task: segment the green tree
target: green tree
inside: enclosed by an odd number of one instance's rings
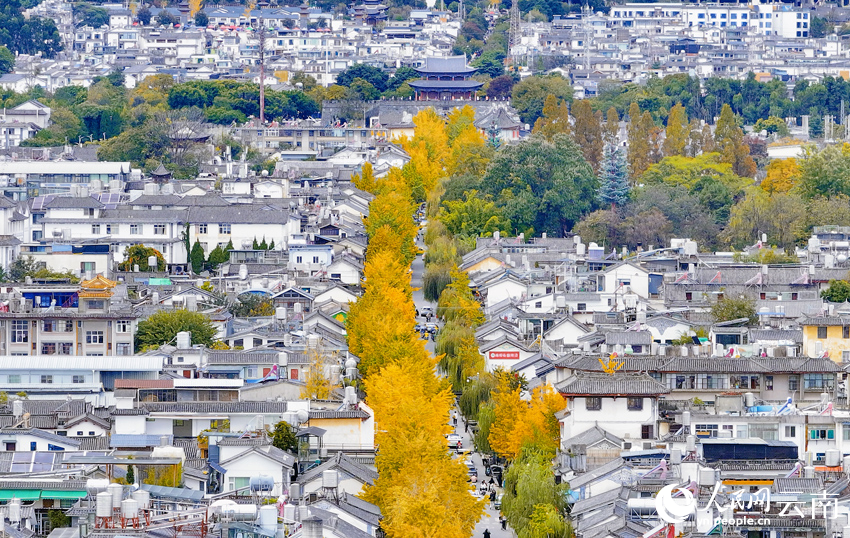
[[[397,68],[393,76],[388,81],[386,91],[397,91],[405,82],[420,78],[419,74],[415,69],[405,66]]]
[[[501,212],[494,202],[485,200],[479,197],[477,191],[473,190],[465,193],[464,200],[450,201],[444,202],[438,218],[445,224],[449,232],[453,235],[461,235],[475,237],[490,234],[497,230],[508,233],[510,229],[510,223],[501,218]]]
[[[152,247],[147,247],[142,244],[137,244],[125,248],[124,253],[125,260],[119,264],[118,269],[121,271],[133,271],[136,264],[141,272],[145,272],[153,270],[158,271],[165,271],[166,267],[166,263],[162,254],[156,249]],[[149,258],[154,255],[157,259],[156,267],[153,268],[148,265]]]
[[[135,483],[135,474],[134,467],[131,463],[127,466],[126,479],[127,483],[131,485]]]
[[[379,92],[383,92],[388,88],[389,76],[381,69],[360,63],[356,63],[348,67],[337,75],[336,84],[343,86],[350,87],[356,79],[361,79],[372,85]]]
[[[62,510],[48,510],[48,518],[49,524],[51,529],[62,528],[66,528],[71,526],[71,518],[65,514]]]
[[[598,198],[601,204],[610,205],[613,211],[616,207],[625,205],[629,197],[630,187],[627,164],[619,147],[608,145],[605,149],[604,155],[600,172],[600,188],[598,194]]]
[[[265,236],[264,235],[261,242],[258,246],[260,251],[261,250],[268,250],[268,244],[267,244]]]
[[[267,250],[275,250],[275,244],[274,239],[272,239],[269,244]]]
[[[380,91],[373,84],[366,80],[358,77],[351,82],[349,86],[349,94],[350,98],[365,101],[377,100],[380,96]]]
[[[549,537],[568,538],[570,534],[564,534],[562,515],[566,507],[568,484],[556,484],[551,469],[551,462],[547,460],[546,456],[535,452],[529,445],[522,447],[520,455],[509,468],[505,476],[505,490],[502,502],[502,510],[511,527],[521,536],[526,537],[539,536],[537,529],[545,522],[540,519],[540,510],[549,516],[553,513],[557,516]],[[544,532],[541,536],[548,536]],[[557,522],[559,516],[561,521]]]
[[[157,14],[156,19],[158,25],[163,25],[167,27],[172,27],[180,21],[173,15],[163,9]]]
[[[136,17],[140,23],[144,26],[149,25],[152,17],[152,14],[150,10],[147,6],[143,6],[136,12]]]
[[[603,152],[603,143],[601,119],[594,114],[589,100],[579,100],[573,103],[572,111],[575,121],[573,128],[573,139],[582,150],[585,159],[592,167],[594,171],[598,171],[602,160]]]
[[[14,54],[4,45],[0,47],[0,75],[12,72],[14,68],[16,60]]]
[[[841,303],[846,302],[850,297],[850,283],[846,280],[836,280],[834,279],[829,281],[829,287],[821,292],[821,297],[827,301]]]
[[[850,195],[850,149],[844,146],[830,145],[819,151],[814,145],[804,147],[803,158],[798,160],[799,172],[798,188],[803,196],[810,199],[819,196],[831,197],[839,194]]]
[[[557,99],[572,102],[573,92],[568,80],[558,75],[552,75],[544,77],[535,76],[529,77],[514,85],[512,89],[512,104],[519,114],[522,122],[533,125],[543,112],[544,101],[548,95],[554,95]]]
[[[208,347],[212,345],[217,331],[208,317],[200,313],[183,310],[161,311],[157,312],[138,324],[135,342],[137,349],[141,350],[147,347],[159,346],[173,342],[178,332],[191,331],[191,344],[203,344]]]
[[[218,244],[210,253],[207,261],[212,270],[216,270],[221,264],[226,263],[229,259],[229,254]]]
[[[209,23],[209,17],[204,11],[200,11],[195,14],[194,19],[195,26],[202,28],[208,27]]]
[[[198,274],[203,271],[204,266],[205,262],[205,254],[203,248],[198,240],[196,240],[190,252],[190,261],[192,268],[193,273]]]
[[[742,129],[738,126],[737,119],[730,106],[726,104],[722,108],[715,130],[715,150],[721,154],[723,162],[731,164],[735,174],[744,177],[754,177],[756,170],[756,165],[751,156],[749,146],[745,143]]]
[[[88,27],[99,28],[109,23],[109,14],[106,9],[84,2],[78,2],[73,5],[73,14],[77,27],[90,26]]]
[[[297,441],[293,427],[285,421],[281,421],[276,424],[272,434],[272,445],[279,449],[290,452],[295,452],[297,449]]]
[[[810,26],[810,36],[814,38],[823,38],[834,31],[834,25],[824,18],[815,16],[812,16]]]
[[[482,191],[493,198],[501,209],[503,217],[509,221],[517,232],[540,233],[545,232],[555,236],[563,236],[592,206],[598,186],[598,181],[578,146],[567,135],[555,135],[552,142],[534,136],[516,145],[509,146],[498,153],[491,163],[482,183]]]
[[[740,297],[724,297],[713,304],[711,310],[711,315],[715,322],[722,322],[745,318],[751,326],[758,323],[758,319],[755,301],[748,297],[742,296]]]
[[[232,239],[230,239],[224,249],[225,251],[229,253],[230,251],[234,250],[234,246],[232,242]]]
[[[0,45],[6,46],[12,53],[34,55],[39,53],[46,58],[52,58],[62,50],[62,40],[55,23],[52,19],[33,16],[24,16],[24,10],[35,5],[21,0],[4,0],[0,5]]]
[[[776,134],[781,137],[785,137],[790,135],[790,131],[786,122],[781,118],[775,116],[771,116],[765,119],[759,119],[754,125],[753,130],[756,134],[765,131],[769,134]]]
[[[260,245],[257,240],[255,236],[253,239],[252,246],[252,250],[260,250]]]

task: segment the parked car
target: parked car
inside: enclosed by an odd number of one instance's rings
[[[449,434],[447,437],[448,447],[458,450],[462,448],[462,437],[457,434]]]
[[[422,317],[431,316],[435,315],[432,307],[428,306],[423,307],[419,309],[419,315]]]

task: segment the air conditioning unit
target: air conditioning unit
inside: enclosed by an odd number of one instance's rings
[[[630,442],[624,442],[623,445],[623,450],[630,450],[632,447],[632,443]]]
[[[643,445],[643,449],[646,450],[651,450],[653,445],[653,443],[651,442],[644,442]]]

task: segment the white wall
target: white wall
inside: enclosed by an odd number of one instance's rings
[[[641,439],[641,426],[645,424],[652,424],[654,432],[657,436],[657,401],[653,398],[643,397],[643,410],[636,411],[628,409],[626,397],[601,397],[602,403],[600,410],[591,411],[586,409],[586,397],[575,397],[569,401],[568,406],[570,413],[563,420],[563,430],[562,439],[570,438],[592,428],[597,425],[601,428],[621,438]]]

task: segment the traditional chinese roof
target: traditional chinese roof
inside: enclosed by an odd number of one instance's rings
[[[425,74],[453,73],[451,74],[473,74],[477,70],[467,65],[465,54],[460,56],[440,57],[426,57],[423,65],[415,70],[420,73]]]

